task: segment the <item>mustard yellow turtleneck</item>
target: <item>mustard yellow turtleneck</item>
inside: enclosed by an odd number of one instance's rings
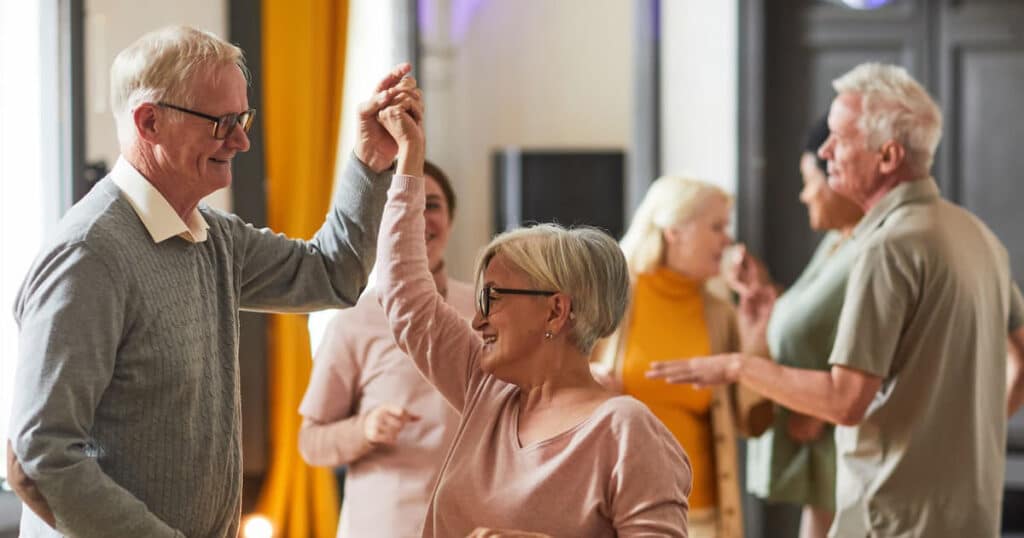
[[[634,290],[633,311],[622,366],[622,378],[625,392],[644,402],[675,436],[690,458],[693,475],[693,486],[689,500],[691,508],[708,508],[716,506],[717,500],[712,432],[709,411],[712,395],[711,389],[696,389],[688,385],[671,385],[659,380],[648,380],[643,376],[651,362],[664,360],[705,356],[710,353],[710,340],[705,320],[701,284],[662,267],[655,272],[639,275]]]

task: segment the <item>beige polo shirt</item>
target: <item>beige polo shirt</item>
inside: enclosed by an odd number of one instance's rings
[[[169,238],[177,236],[193,243],[206,241],[209,225],[197,209],[193,209],[186,221],[181,218],[162,194],[130,163],[122,156],[118,160],[110,173],[111,178],[125,196],[146,228],[155,243],[159,243]]]
[[[830,363],[868,372],[885,379],[859,426],[837,428],[837,513],[830,537],[987,537],[998,536],[1005,466],[1007,333],[1024,322],[1024,302],[1011,277],[1007,250],[984,224],[971,213],[941,198],[935,180],[925,179],[899,185],[869,211],[854,231],[854,240],[861,242],[861,253],[851,272]]]

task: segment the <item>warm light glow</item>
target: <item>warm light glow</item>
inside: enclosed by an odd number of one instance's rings
[[[267,517],[258,514],[254,514],[246,517],[243,522],[243,529],[242,534],[243,538],[273,538],[273,525]]]

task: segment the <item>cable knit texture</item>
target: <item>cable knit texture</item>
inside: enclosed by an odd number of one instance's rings
[[[351,157],[326,222],[312,241],[298,241],[247,225],[236,216],[200,206],[200,212],[210,224],[208,241],[193,244],[176,236],[155,244],[132,207],[109,177],[105,179],[67,213],[26,277],[14,307],[20,330],[20,350],[10,435],[20,461],[56,514],[59,532],[55,532],[28,510],[23,511],[21,536],[144,536],[235,537],[238,531],[241,494],[241,450],[238,342],[238,309],[293,312],[351,305],[359,295],[371,267],[389,173],[375,175]]]

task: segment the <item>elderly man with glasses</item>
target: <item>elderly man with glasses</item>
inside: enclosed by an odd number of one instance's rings
[[[26,276],[14,308],[20,328],[19,359],[10,435],[8,469],[15,489],[31,510],[22,511],[21,536],[235,537],[238,533],[241,498],[241,447],[239,399],[238,310],[302,311],[353,304],[364,286],[374,259],[376,238],[397,145],[376,120],[384,106],[401,106],[419,121],[422,110],[420,95],[404,64],[388,75],[360,110],[359,140],[323,226],[311,241],[295,240],[250,226],[235,216],[200,205],[201,198],[232,183],[231,159],[251,146],[247,133],[255,115],[247,99],[247,78],[241,50],[210,34],[181,26],[148,33],[118,55],[112,68],[112,102],[122,154],[111,173],[65,215]]]
[[[828,161],[828,184],[866,212],[850,238],[860,251],[851,269],[827,371],[798,368],[739,354],[654,364],[648,376],[672,382],[705,385],[739,382],[795,411],[839,424],[835,432],[837,454],[836,513],[830,537],[872,536],[930,538],[999,536],[1008,419],[1024,403],[1024,299],[1012,277],[1007,250],[979,218],[943,198],[930,172],[942,127],[942,112],[923,87],[901,67],[871,63],[859,66],[832,82],[836,93],[828,117],[829,135],[817,154]]]

